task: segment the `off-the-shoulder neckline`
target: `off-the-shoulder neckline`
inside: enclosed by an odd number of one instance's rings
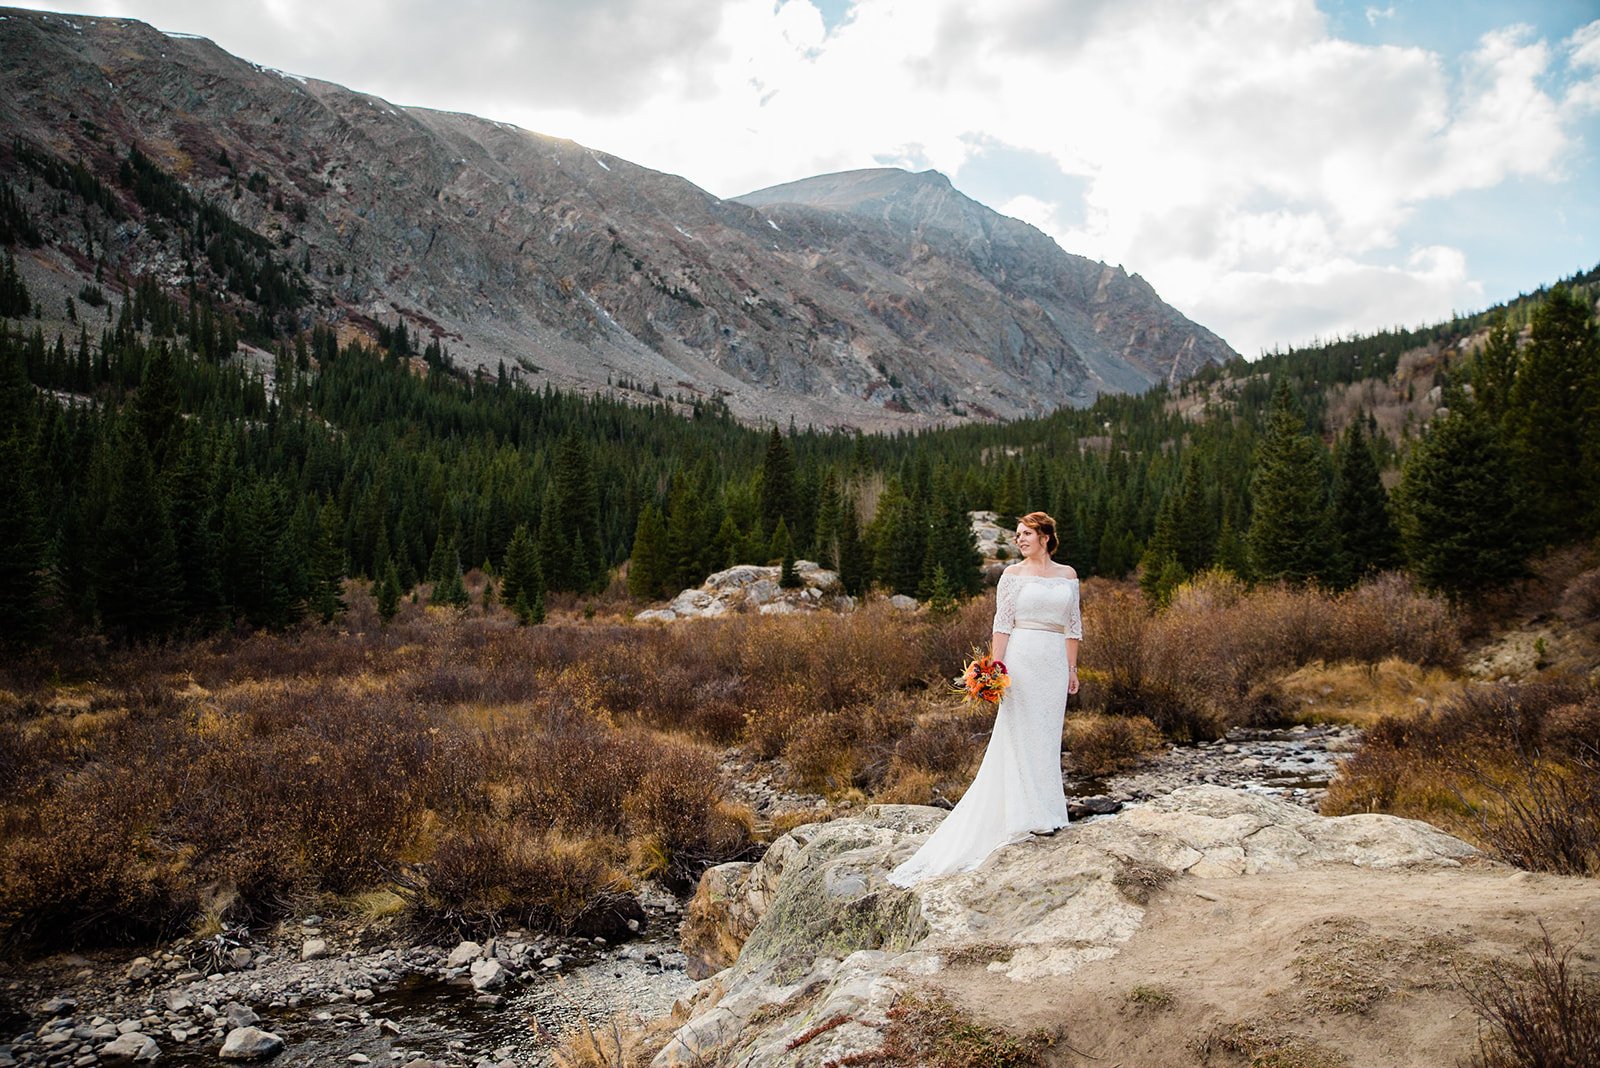
[[[1078,581],[1078,576],[1074,575],[1070,576],[1058,575],[1040,575],[1017,571],[1007,571],[1003,573],[1003,577],[1007,576],[1019,578],[1026,578],[1044,580],[1053,580]]]

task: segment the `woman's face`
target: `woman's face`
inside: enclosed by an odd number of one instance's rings
[[[1031,528],[1024,524],[1019,523],[1014,536],[1016,544],[1023,557],[1032,556],[1040,549],[1044,542],[1041,536]]]

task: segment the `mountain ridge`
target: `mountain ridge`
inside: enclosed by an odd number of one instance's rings
[[[878,429],[1021,417],[1182,378],[1234,355],[1220,339],[1172,311],[1139,277],[1065,253],[1044,235],[947,189],[938,225],[907,226],[909,206],[891,204],[882,218],[794,205],[752,206],[586,146],[462,113],[401,106],[325,81],[260,67],[202,38],[166,33],[135,20],[74,17],[3,9],[0,118],[7,145],[34,145],[66,164],[80,160],[126,209],[119,226],[88,208],[47,218],[47,246],[26,269],[57,278],[53,291],[70,296],[97,266],[125,286],[148,274],[175,291],[212,284],[178,237],[162,234],[114,177],[135,147],[173,178],[276,243],[286,265],[299,264],[309,298],[280,327],[301,330],[320,318],[363,332],[393,321],[448,344],[457,363],[493,372],[498,362],[535,384],[724,402],[747,422],[797,421]],[[9,173],[21,176],[13,149],[0,149]]]

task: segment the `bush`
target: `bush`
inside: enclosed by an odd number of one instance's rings
[[[1450,831],[1470,837],[1505,860],[1526,869],[1577,874],[1600,874],[1600,756],[1594,728],[1600,721],[1600,684],[1570,680],[1546,680],[1522,685],[1506,683],[1471,688],[1435,711],[1382,719],[1368,731],[1363,747],[1339,770],[1322,805],[1326,815],[1376,810],[1428,820]]]
[[[424,932],[444,932],[456,937],[493,935],[512,926],[614,940],[629,937],[628,920],[643,921],[643,913],[624,882],[593,844],[531,830],[523,823],[473,827],[442,842],[432,859],[401,887],[408,919]]]
[[[1124,770],[1136,764],[1141,756],[1162,747],[1162,736],[1155,724],[1143,716],[1119,716],[1084,714],[1066,719],[1064,731],[1065,746],[1069,752],[1069,766],[1076,775],[1096,777]]]
[[[1540,946],[1528,954],[1529,966],[1525,971],[1493,963],[1480,978],[1462,983],[1473,1009],[1488,1027],[1487,1034],[1480,1032],[1477,1051],[1469,1063],[1475,1068],[1586,1068],[1600,1063],[1600,983],[1579,975],[1572,965],[1573,948],[1558,951],[1548,932],[1543,930]]]

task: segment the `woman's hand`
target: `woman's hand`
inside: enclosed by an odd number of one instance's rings
[[[1079,690],[1079,679],[1075,666],[1069,666],[1068,691],[1069,695],[1076,694]]]

